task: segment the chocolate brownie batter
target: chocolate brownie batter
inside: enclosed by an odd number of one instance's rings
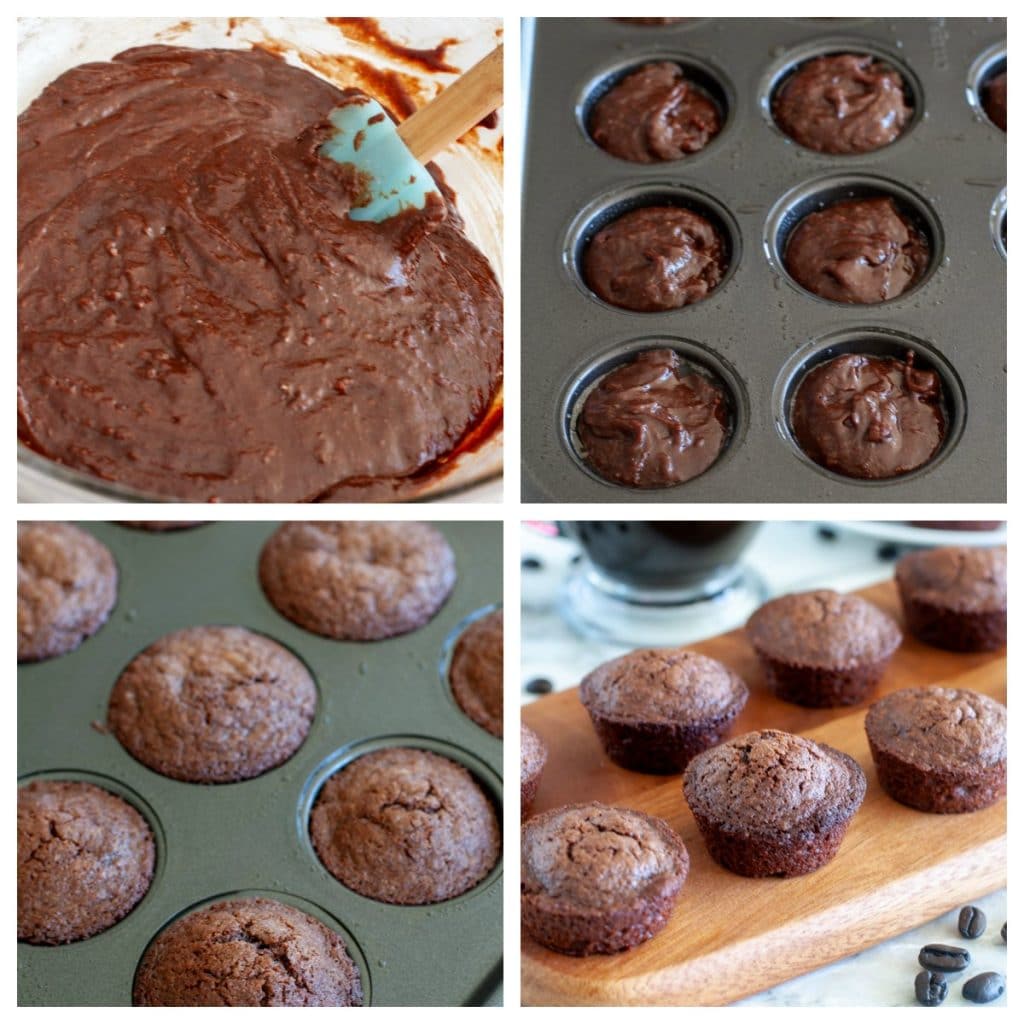
[[[802,379],[792,403],[791,420],[794,436],[803,451],[816,463],[845,476],[862,479],[886,479],[904,474],[927,463],[941,447],[946,429],[939,374],[914,368],[914,354],[908,351],[906,360],[855,354],[845,355],[816,366]]]
[[[575,426],[587,462],[602,476],[614,482],[637,488],[669,487],[694,478],[710,467],[721,453],[730,431],[730,412],[725,394],[704,375],[686,368],[672,349],[645,350],[604,377],[586,398]]]
[[[109,928],[126,916],[147,893],[154,871],[155,846],[151,830],[142,815],[123,799],[97,786],[80,781],[35,781],[19,788],[17,816],[18,844],[18,940],[36,944],[53,945],[82,940]]]
[[[458,639],[452,657],[449,673],[450,686],[456,701],[469,718],[496,737],[503,736],[503,611],[498,609],[471,623]]]
[[[378,224],[351,221],[346,215],[361,194],[358,173],[319,155],[331,110],[354,96],[265,52],[151,46],[126,51],[109,62],[85,64],[63,74],[18,118],[19,438],[42,455],[98,477],[180,500],[322,500],[360,498],[448,453],[486,411],[501,376],[502,295],[488,261],[466,238],[450,197]]]
[[[288,904],[264,898],[227,900],[191,913],[171,923],[146,950],[136,975],[132,1003],[137,1006],[302,1006],[341,1007],[362,1005],[363,996],[359,971],[349,955],[341,937],[317,919]]]
[[[868,153],[888,145],[898,137],[913,113],[906,101],[902,76],[887,64],[869,55],[834,54],[815,58],[805,63],[785,79],[774,95],[772,103],[773,117],[783,132],[805,147],[829,154]]]
[[[457,579],[454,555],[443,535],[430,525],[410,522],[292,522],[277,529],[260,552],[259,577],[268,599],[282,614],[306,630],[336,639],[376,640],[409,632],[426,624],[445,603]]]
[[[630,73],[608,90],[594,105],[589,117],[588,129],[594,141],[613,156],[639,163],[651,163],[676,160],[703,149],[721,130],[721,118],[717,107],[703,90],[687,79],[681,67],[669,60],[644,65]]]
[[[728,256],[725,242],[717,228],[706,218],[690,210],[675,206],[651,206],[632,210],[598,230],[587,246],[581,263],[584,281],[602,299],[612,305],[635,311],[655,312],[679,308],[703,299],[720,283],[728,268]]]
[[[395,904],[422,905],[454,898],[480,882],[496,863],[500,852],[500,831],[495,809],[465,767],[430,751],[408,748],[389,748],[365,754],[329,778],[318,794],[310,819],[310,834],[315,850],[328,871],[346,886],[369,898]]]
[[[664,926],[686,878],[690,857],[680,837],[663,820],[635,811],[594,803],[564,806],[531,818],[522,828],[521,845],[522,882],[521,891],[523,925],[528,934],[545,946],[574,955],[617,952],[649,939]]]
[[[1007,124],[1007,72],[1003,71],[987,81],[983,88],[983,106],[987,115],[994,124],[1005,132]]]
[[[288,760],[305,740],[316,708],[317,694],[313,679],[301,661],[274,641],[240,627],[205,626],[182,630],[165,636],[136,656],[119,677],[110,696],[107,721],[116,738],[132,756],[163,776],[191,782],[226,783],[255,777]]]
[[[914,285],[926,271],[930,257],[928,242],[918,229],[904,216],[889,196],[838,201],[803,218],[790,235],[785,247],[784,261],[787,271],[802,286],[822,298],[841,303],[875,304],[898,297]]]
[[[28,662],[48,659],[74,650],[105,623],[117,599],[118,573],[114,559],[108,548],[86,531],[67,524],[38,522],[18,524],[18,662]]]

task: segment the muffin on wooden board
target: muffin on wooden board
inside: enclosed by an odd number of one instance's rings
[[[412,522],[289,522],[277,529],[264,545],[259,562],[259,577],[266,596],[279,612],[305,630],[339,640],[378,640],[414,631],[430,621],[446,601],[456,581],[455,557],[443,534],[428,524]]]
[[[783,731],[767,729],[736,737],[693,758],[683,777],[683,792],[713,859],[732,872],[749,877],[790,877],[811,873],[835,857],[852,818],[861,805],[866,791],[865,775],[854,759],[841,751]]]
[[[546,747],[538,735],[525,724],[521,723],[520,753],[521,757],[521,819],[528,817],[532,803],[535,797],[548,756]]]
[[[761,606],[747,622],[746,634],[759,659],[766,679],[780,699],[807,707],[835,707],[860,703],[871,695],[903,637],[895,621],[871,603],[855,595],[840,594],[830,590],[817,590],[781,596]]]
[[[499,822],[494,807],[478,783],[463,766],[429,750],[395,747],[371,751],[346,765],[327,780],[317,796],[310,818],[310,836],[316,853],[328,871],[344,885],[366,897],[392,904],[421,905],[452,899],[481,882],[498,861],[501,843]]]
[[[454,697],[459,706],[468,717],[494,736],[501,738],[503,734],[503,613],[501,609],[496,609],[472,622],[458,638],[453,652],[449,669],[449,683]]]
[[[897,564],[895,575],[908,631],[922,642],[942,649],[960,652],[976,652],[997,650],[1005,646],[1007,635],[1007,587],[1006,548],[945,547],[912,552],[902,557]]]
[[[38,780],[19,787],[17,814],[18,846],[18,940],[35,944],[52,945],[78,941],[105,931],[130,913],[148,891],[153,876],[156,853],[152,832],[144,817],[124,799],[98,786],[81,781]]]
[[[881,786],[894,799],[908,806],[933,813],[964,813],[990,806],[1006,795],[1006,706],[971,690],[931,686],[898,690],[883,697],[871,706],[865,720],[865,729]]]
[[[106,622],[117,600],[118,570],[111,551],[91,534],[72,525],[52,521],[18,524],[18,662],[32,662],[52,658],[74,650]]]
[[[746,686],[736,674],[714,659],[682,649],[639,649],[598,666],[581,681],[580,696],[608,757],[620,766],[635,771],[662,774],[681,772],[693,756],[720,741],[745,705],[749,694]]]
[[[689,871],[689,855],[681,838],[665,821],[642,813],[595,802],[565,806],[539,814],[521,825],[521,910],[523,930],[540,944],[563,953],[580,956],[623,951],[648,940],[665,926]]]
[[[319,920],[293,906],[263,897],[223,901],[188,914],[171,923],[146,950],[137,972],[133,989],[134,1006],[360,1006],[363,996],[359,971],[349,955],[343,939]]]

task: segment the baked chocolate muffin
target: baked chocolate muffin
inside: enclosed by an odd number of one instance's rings
[[[588,130],[595,143],[612,155],[635,163],[652,163],[677,160],[704,148],[721,131],[721,116],[716,105],[703,89],[688,79],[680,66],[670,61],[657,61],[634,69],[617,82],[593,105],[588,120]]]
[[[51,522],[18,524],[18,662],[39,661],[65,654],[75,649],[106,622],[117,599],[118,573],[114,559],[108,548],[86,531],[67,524]]]
[[[304,742],[317,706],[317,688],[304,664],[278,643],[241,627],[204,626],[177,631],[159,639],[134,658],[117,679],[109,700],[108,723],[115,736],[130,754],[151,769],[170,778],[199,783],[227,783],[255,777],[288,760]]]
[[[762,730],[737,737],[696,756],[689,764],[683,778],[684,794],[712,858],[728,870],[747,877],[791,877],[814,872],[835,857],[851,819],[861,805],[866,791],[865,775],[855,760],[837,749],[779,730]]]
[[[429,525],[413,522],[290,522],[277,529],[262,549],[259,566],[260,581],[268,598],[281,614],[308,631],[340,640],[378,640],[416,630],[426,624],[443,607],[456,581],[455,557],[443,534]]]
[[[689,855],[680,837],[665,821],[636,811],[612,807],[597,802],[560,807],[533,817],[521,827],[521,914],[523,931],[540,944],[562,953],[581,956],[622,951],[649,939],[664,927],[685,881],[689,867]]]
[[[657,312],[679,308],[703,299],[722,281],[729,264],[726,242],[713,223],[698,213],[676,206],[651,206],[631,210],[602,227],[587,244],[582,260],[582,273],[587,286],[599,297],[613,306],[640,312]]]
[[[875,304],[896,298],[914,286],[923,276],[929,266],[930,252],[927,239],[888,196],[840,200],[804,217],[787,238],[783,259],[786,269],[798,284],[820,297],[834,302],[854,304]]]
[[[991,121],[1004,132],[1007,130],[1007,73],[1005,70],[990,78],[984,85],[982,91],[983,108]]]
[[[748,688],[738,676],[716,660],[682,649],[640,649],[600,665],[583,679],[579,694],[609,759],[629,770],[662,774],[681,772],[695,755],[721,741],[748,699]]]
[[[815,366],[800,382],[791,405],[791,424],[795,440],[810,459],[829,470],[856,479],[890,479],[923,466],[941,449],[946,430],[941,381],[936,372],[916,368],[914,352],[908,352],[904,360],[849,353]]]
[[[18,940],[34,944],[55,945],[78,941],[105,931],[130,913],[148,891],[154,873],[155,845],[152,833],[144,817],[125,800],[93,784],[79,781],[38,780],[19,787],[17,815],[18,841]]]
[[[871,706],[865,720],[865,728],[880,784],[894,800],[919,810],[935,813],[964,813],[984,808],[1003,798],[1006,792],[1006,707],[986,696],[969,690],[933,686],[900,690],[890,693]]]
[[[862,598],[829,590],[817,590],[782,596],[766,603],[753,614],[746,626],[746,635],[758,656],[766,679],[780,699],[808,707],[833,707],[860,703],[870,695],[880,679],[891,657],[902,641],[902,635],[896,623],[890,616]]]
[[[310,817],[310,835],[317,854],[328,871],[349,888],[369,898],[395,904],[420,905],[451,899],[478,884],[496,864],[500,851],[500,827],[493,805],[466,769],[445,757],[422,749],[388,748],[365,754],[330,777],[319,792]]]
[[[802,64],[781,83],[772,100],[773,117],[782,131],[802,146],[827,154],[846,154],[872,152],[890,144],[900,135],[914,112],[906,102],[904,82],[900,73],[881,60],[865,54],[842,53],[817,57]]]
[[[587,463],[604,478],[625,486],[646,489],[674,486],[699,476],[715,462],[727,442],[731,424],[727,395],[706,376],[682,364],[677,353],[669,348],[643,351],[602,378],[585,399],[575,426]]]
[[[521,820],[528,817],[548,756],[546,747],[538,735],[525,724],[521,723],[520,752],[521,758]]]
[[[896,579],[908,631],[923,642],[946,650],[966,652],[997,650],[1005,646],[1007,637],[1007,573],[1005,548],[945,547],[912,552],[901,558],[896,567]]]
[[[449,680],[453,695],[467,716],[491,734],[500,738],[503,734],[503,611],[497,609],[470,624],[459,638],[453,652],[449,672]]]
[[[147,949],[137,970],[133,991],[134,1006],[360,1006],[363,998],[360,974],[341,937],[318,920],[293,906],[266,898],[230,899],[193,912],[170,923]]]

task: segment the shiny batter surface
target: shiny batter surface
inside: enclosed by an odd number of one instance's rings
[[[721,131],[721,120],[717,107],[701,89],[686,78],[680,66],[670,61],[661,61],[644,65],[625,76],[595,103],[589,118],[589,131],[594,141],[612,155],[632,162],[647,163],[676,160],[702,149]]]
[[[576,427],[588,463],[605,478],[629,487],[652,488],[671,486],[692,479],[710,467],[722,451],[731,425],[726,395],[707,378],[683,366],[674,350],[661,349],[643,352],[602,379],[585,400]]]
[[[786,269],[799,284],[823,298],[842,303],[874,304],[898,297],[916,283],[926,271],[930,257],[928,244],[924,237],[887,196],[839,201],[806,216],[793,231],[787,243],[784,258]]]
[[[652,206],[632,210],[608,224],[595,234],[583,254],[582,269],[585,282],[601,298],[612,305],[636,311],[655,312],[678,308],[705,298],[721,281],[728,268],[728,254],[722,235],[709,220],[690,210],[673,206]]]
[[[783,131],[801,145],[817,151],[832,154],[862,153],[877,150],[891,143],[900,135],[913,113],[906,101],[902,76],[895,69],[869,55],[834,54],[816,58],[806,62],[784,81],[773,99],[772,110],[776,122]]]
[[[991,78],[985,85],[983,89],[983,104],[986,114],[995,125],[1005,132],[1007,128],[1007,72],[1003,71]]]
[[[799,385],[792,407],[792,426],[797,443],[813,461],[845,476],[864,479],[884,479],[904,474],[928,462],[941,446],[946,430],[939,374],[915,368],[913,353],[908,353],[905,360],[853,354],[841,356],[814,368]]]
[[[346,215],[360,194],[357,174],[318,155],[329,112],[352,95],[261,51],[204,50],[154,46],[126,51],[109,62],[82,65],[60,76],[19,118],[19,438],[44,456],[110,481],[185,500],[346,500],[371,496],[447,453],[484,413],[501,380],[502,294],[485,257],[467,239],[451,202],[408,212],[381,225],[350,221]]]

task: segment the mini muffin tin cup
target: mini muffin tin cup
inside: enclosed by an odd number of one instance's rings
[[[18,779],[79,779],[101,785],[136,806],[154,829],[157,853],[153,884],[139,905],[118,924],[91,939],[52,948],[18,943],[18,1005],[130,1005],[134,975],[145,949],[165,926],[188,911],[228,897],[265,896],[298,906],[340,932],[361,972],[367,1005],[498,1005],[502,998],[502,860],[478,885],[450,901],[417,907],[388,905],[358,895],[331,876],[316,857],[308,835],[308,814],[320,786],[333,772],[361,754],[389,746],[419,746],[465,765],[502,815],[502,743],[464,716],[448,692],[445,675],[450,649],[469,619],[501,600],[501,524],[439,523],[455,553],[459,578],[449,599],[433,621],[411,634],[371,643],[337,642],[309,633],[280,615],[263,594],[256,574],[260,549],[278,523],[216,523],[174,533],[152,534],[103,523],[80,524],[110,547],[120,571],[119,600],[108,622],[72,654],[18,668]],[[196,624],[240,624],[275,640],[302,658],[317,682],[319,703],[308,737],[290,761],[252,780],[216,785],[185,783],[161,776],[134,759],[104,727],[109,694],[120,672],[139,651],[166,633]]]
[[[535,20],[527,113],[522,254],[523,313],[522,490],[524,500],[597,502],[806,501],[1004,501],[1006,490],[1006,139],[971,98],[985,79],[1006,63],[1004,19],[697,19],[666,27],[640,27],[609,18]],[[844,342],[860,331],[865,352],[875,352],[880,335],[911,339],[943,375],[947,407],[955,412],[942,452],[923,468],[880,485],[823,471],[799,451],[779,424],[775,395],[796,371],[793,360],[828,348],[838,334]],[[610,353],[657,347],[656,339],[682,339],[713,357],[708,368],[729,367],[728,389],[744,408],[725,453],[703,475],[665,490],[632,489],[604,480],[581,462],[567,409],[593,380],[594,366]],[[594,297],[579,274],[579,257],[588,237],[615,215],[643,203],[644,196],[711,212],[729,237],[731,263],[724,281],[701,301],[671,312],[643,313],[616,308]],[[919,283],[902,296],[875,306],[824,301],[795,284],[780,263],[786,234],[803,214],[839,198],[887,193],[931,241],[933,261]],[[876,152],[853,155],[819,154],[789,140],[770,120],[770,94],[796,64],[816,55],[841,51],[872,53],[906,71],[916,110],[900,139]],[[716,99],[726,104],[724,129],[704,150],[676,161],[637,165],[603,152],[584,132],[591,94],[627,70],[660,58],[698,69],[717,83]]]

